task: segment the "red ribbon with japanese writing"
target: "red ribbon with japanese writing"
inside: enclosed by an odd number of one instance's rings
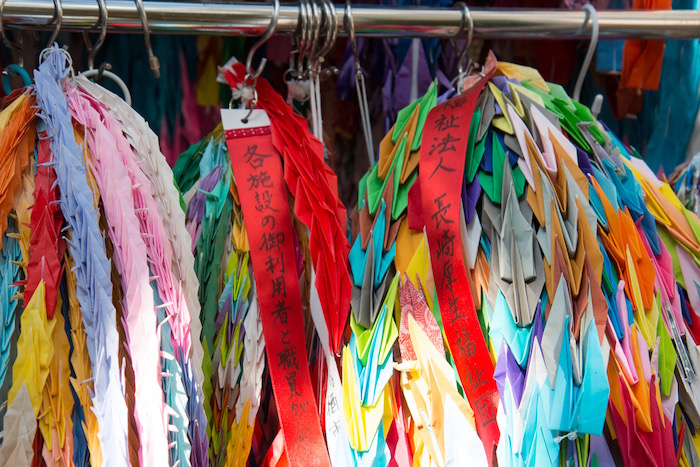
[[[269,369],[288,458],[292,466],[331,466],[320,425],[307,361],[299,283],[297,273],[290,211],[280,155],[273,145],[269,120],[264,110],[255,110],[247,118],[248,110],[223,110],[222,115],[231,162],[246,228],[260,311]]]
[[[445,334],[463,386],[470,404],[474,412],[477,431],[484,445],[489,463],[492,464],[499,437],[496,415],[499,397],[493,376],[494,368],[477,316],[463,259],[460,235],[460,200],[469,131],[472,118],[477,99],[489,77],[487,75],[463,94],[445,102],[431,110],[424,126],[420,152],[420,184],[422,204],[431,256],[431,262]]]
[[[283,158],[285,180],[289,191],[294,197],[294,213],[297,219],[309,229],[309,250],[316,276],[316,286],[329,333],[329,345],[336,354],[340,353],[349,316],[352,285],[349,272],[348,255],[349,246],[346,229],[346,210],[338,196],[337,177],[325,162],[323,144],[309,133],[307,120],[295,113],[267,80],[260,78],[256,81],[257,108],[266,110],[271,123],[273,143]],[[246,85],[246,68],[242,63],[237,63],[227,70],[225,77],[234,93]]]

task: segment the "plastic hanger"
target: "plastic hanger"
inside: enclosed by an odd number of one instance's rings
[[[96,43],[93,46],[86,31],[83,35],[88,51],[88,70],[84,71],[80,75],[98,82],[103,77],[110,79],[119,87],[124,97],[124,101],[131,107],[132,101],[131,94],[125,82],[117,75],[109,70],[111,66],[107,63],[103,63],[97,70],[94,66],[94,61],[99,50],[102,46],[106,37],[108,21],[108,13],[105,0],[98,0],[99,12],[99,20],[101,28],[100,34]]]
[[[8,65],[2,72],[2,84],[5,94],[8,95],[13,91],[10,82],[10,76],[15,75],[22,77],[24,87],[32,85],[32,80],[29,74],[24,68],[23,52],[21,47],[17,44],[9,40],[4,28],[4,10],[5,0],[0,0],[0,34],[5,45],[16,52],[18,56],[18,63]],[[20,43],[22,36],[20,32]]]
[[[355,79],[356,89],[365,142],[369,160],[370,167],[375,164],[375,159],[374,146],[372,136],[372,129],[370,120],[366,85],[364,75],[360,63],[358,53],[351,2],[348,0],[346,3],[344,18],[344,25],[349,34],[355,65]]]

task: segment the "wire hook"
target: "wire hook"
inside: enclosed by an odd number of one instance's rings
[[[105,0],[97,0],[99,11],[98,23],[101,27],[100,34],[97,41],[94,45],[91,42],[87,31],[83,31],[83,37],[87,47],[88,55],[88,69],[91,70],[95,68],[94,63],[97,53],[104,43],[107,33],[108,17],[108,13]]]
[[[599,35],[599,24],[595,7],[589,3],[582,6],[582,8],[585,12],[585,18],[580,30],[583,31],[588,23],[589,19],[592,19],[592,27],[591,40],[575,85],[573,96],[572,95],[574,101],[579,102],[581,92],[584,80],[593,58],[594,53],[597,46]]]
[[[469,71],[471,59],[468,55],[473,39],[473,19],[469,7],[463,2],[459,2],[455,4],[460,8],[462,14],[460,28],[456,36],[450,38],[450,43],[457,57],[458,73],[457,93],[461,94],[463,86],[464,74]],[[462,36],[465,32],[465,28],[467,35],[467,41],[460,51],[458,48],[454,37]],[[467,59],[465,71],[465,58]]]
[[[355,33],[354,18],[353,20],[351,1],[347,0],[345,8],[344,17],[344,27],[348,32],[350,39],[353,55],[356,73],[361,74],[362,72],[358,54],[356,37]]]
[[[123,98],[127,105],[131,106],[132,102],[131,94],[125,82],[117,75],[110,71],[112,66],[108,63],[103,63],[96,69],[94,65],[94,61],[98,51],[104,43],[107,34],[108,18],[108,13],[105,0],[97,0],[99,8],[99,14],[98,25],[101,25],[101,30],[97,41],[93,46],[90,41],[87,31],[83,31],[83,37],[87,46],[88,54],[88,69],[79,75],[96,81],[104,77],[113,81],[119,88],[123,94]]]
[[[304,59],[310,47],[311,25],[312,18],[311,17],[310,7],[307,0],[300,0],[299,6],[300,26],[300,41],[297,50],[297,69],[296,71],[298,80],[299,79],[303,78],[304,72]]]
[[[324,44],[319,53],[319,61],[321,64],[325,61],[325,57],[334,47],[337,39],[338,31],[338,27],[337,14],[335,6],[331,0],[322,0],[323,4],[324,16],[326,19],[326,39]],[[320,77],[324,80],[333,75],[337,74],[339,70],[335,66],[331,66],[324,70],[319,68]]]
[[[344,13],[344,26],[349,35],[355,66],[355,82],[361,121],[363,128],[364,138],[370,166],[374,165],[375,161],[374,146],[372,136],[372,130],[370,118],[366,85],[359,58],[352,10],[351,1],[347,0]]]
[[[51,47],[55,41],[60,31],[62,23],[63,17],[63,9],[61,0],[54,0],[54,8],[55,6],[54,17],[55,25],[54,30],[50,38],[48,43],[47,48]]]
[[[262,58],[257,70],[253,70],[252,65],[252,60],[256,51],[269,40],[275,32],[279,16],[279,0],[274,0],[272,18],[263,36],[253,45],[248,54],[246,61],[246,74],[243,81],[243,87],[252,88],[252,98],[248,101],[249,111],[247,115],[240,120],[244,123],[247,123],[255,108],[258,101],[258,97],[256,88],[257,80],[261,74],[267,62],[266,58]]]
[[[148,54],[150,67],[156,79],[159,79],[160,75],[160,66],[158,58],[154,55],[151,43],[150,34],[150,30],[147,17],[142,0],[134,0],[143,28],[145,44]]]
[[[290,53],[290,58],[289,67],[284,74],[284,80],[288,82],[287,75],[292,79],[296,79],[298,73],[297,72],[299,58],[301,49],[304,45],[302,41],[305,28],[305,15],[303,9],[302,0],[299,0],[298,9],[298,32],[296,32],[292,39],[293,49]]]
[[[326,40],[323,46],[319,52],[319,55],[323,57],[329,53],[333,48],[337,39],[338,27],[337,15],[335,6],[332,0],[322,0],[325,16],[328,20],[326,26]]]
[[[263,35],[251,48],[247,56],[246,63],[246,68],[247,78],[255,80],[262,74],[267,62],[267,60],[264,56],[255,72],[252,67],[252,62],[254,55],[260,47],[262,47],[272,36],[275,33],[279,17],[280,5],[279,0],[274,0],[272,16],[269,24]]]
[[[311,42],[307,60],[307,70],[314,74],[317,70],[318,59],[320,55],[318,52],[319,50],[319,41],[323,20],[323,15],[325,10],[321,10],[315,0],[309,0],[309,5],[312,19],[311,28]]]
[[[321,66],[324,60],[322,54],[325,49],[327,49],[331,33],[329,29],[331,24],[331,19],[326,15],[330,14],[330,8],[326,5],[325,0],[319,0],[323,2],[320,6],[316,0],[311,0],[314,21],[312,39],[312,48],[308,60],[307,66],[309,77],[309,93],[311,110],[312,132],[317,139],[323,142],[323,132],[321,94],[320,90],[321,86]],[[326,29],[325,33],[326,38],[322,45],[320,39],[324,26]]]
[[[252,98],[249,102],[249,111],[244,118],[240,119],[244,124],[248,124],[249,119],[253,112],[258,102],[258,96],[257,91],[254,87],[253,90],[253,94]]]

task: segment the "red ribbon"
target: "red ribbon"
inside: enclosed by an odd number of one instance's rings
[[[235,178],[248,237],[266,347],[267,359],[280,422],[290,464],[294,466],[331,466],[319,421],[307,360],[299,283],[297,274],[291,217],[280,155],[273,145],[270,126],[249,130],[227,130],[226,135],[233,172]]]
[[[424,126],[420,152],[420,190],[433,271],[445,334],[463,386],[475,416],[477,431],[483,443],[491,466],[499,437],[499,431],[496,421],[496,410],[499,398],[493,374],[494,367],[483,336],[474,305],[463,258],[460,234],[460,201],[469,131],[477,98],[490,76],[486,76],[460,96],[447,101],[431,110]]]
[[[257,108],[265,109],[270,119],[274,145],[283,157],[285,180],[290,193],[294,196],[294,214],[310,230],[309,251],[316,275],[316,285],[329,332],[330,347],[336,355],[340,354],[349,315],[352,290],[348,262],[349,247],[346,229],[346,210],[338,196],[337,177],[324,161],[324,151],[321,142],[310,134],[306,120],[293,112],[291,108],[273,88],[267,80],[259,78],[256,85],[258,100]],[[236,89],[242,82],[246,73],[245,66],[238,62],[225,76],[232,89]]]

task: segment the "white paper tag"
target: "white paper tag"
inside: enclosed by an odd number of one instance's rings
[[[311,279],[310,309],[312,320],[316,328],[328,368],[328,372],[327,387],[325,405],[325,419],[326,441],[330,453],[335,453],[337,448],[338,443],[347,443],[344,432],[341,428],[342,421],[341,417],[342,401],[342,385],[335,361],[331,353],[329,343],[329,334],[319,297],[315,284],[315,272],[312,266]],[[332,462],[334,467],[338,467],[336,458],[332,456]]]
[[[222,109],[221,114],[222,122],[224,130],[232,130],[251,129],[261,127],[270,127],[270,121],[269,117],[265,111],[261,109],[255,109],[251,111],[248,109]]]

